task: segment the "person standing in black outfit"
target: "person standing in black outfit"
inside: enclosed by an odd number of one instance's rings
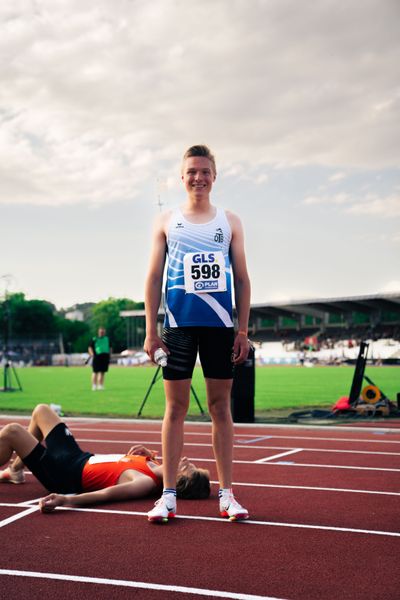
[[[98,330],[98,335],[93,337],[89,345],[88,350],[89,353],[92,358],[92,391],[100,390],[104,390],[104,378],[109,366],[111,350],[109,338],[106,334],[105,328],[101,327]]]

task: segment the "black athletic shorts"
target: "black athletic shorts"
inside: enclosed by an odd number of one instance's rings
[[[45,439],[45,446],[39,442],[23,462],[49,492],[68,493],[78,493],[82,492],[82,474],[83,468],[92,453],[82,451],[69,430],[65,423],[59,423],[51,430]]]
[[[92,367],[93,372],[97,373],[101,372],[102,373],[106,373],[108,370],[110,359],[110,355],[107,353],[102,353],[93,356],[93,360]]]
[[[234,336],[234,329],[223,327],[179,327],[177,328],[164,328],[162,338],[169,351],[167,366],[163,368],[163,378],[167,380],[176,380],[191,379],[198,352],[203,371],[204,377],[218,379],[233,379],[233,364],[232,359]]]

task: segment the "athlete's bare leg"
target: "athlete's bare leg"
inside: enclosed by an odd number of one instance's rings
[[[162,430],[163,481],[164,488],[176,488],[176,478],[179,461],[181,457],[183,448],[184,422],[189,407],[191,379],[185,379],[176,381],[164,380],[164,386],[166,397],[166,408],[163,421]]]
[[[93,387],[97,387],[97,373],[93,372],[92,373],[92,385]]]
[[[217,379],[205,378],[206,383],[208,407],[212,420],[212,439],[214,454],[216,461],[219,483],[221,488],[230,488],[232,484],[233,441],[233,424],[230,405],[232,383],[232,379]]]
[[[28,455],[38,443],[42,441],[55,426],[61,422],[61,421],[57,414],[46,404],[38,404],[32,412],[31,420],[27,431],[21,426],[22,431],[29,436],[29,443],[28,441],[28,437],[22,434],[20,430],[16,433],[18,444],[22,443],[22,438],[30,449],[27,451],[19,451],[16,446],[14,449],[18,455],[12,464],[12,469],[17,470],[22,469],[24,465],[21,459]],[[0,464],[5,464],[3,463],[0,459]]]

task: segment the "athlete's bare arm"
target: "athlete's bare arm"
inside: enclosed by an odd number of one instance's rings
[[[167,212],[159,216],[155,223],[150,261],[148,272],[145,284],[145,302],[146,324],[146,336],[144,344],[144,349],[151,359],[154,360],[154,353],[156,349],[162,347],[168,354],[168,350],[157,334],[157,316],[160,304],[164,268],[166,257],[166,251],[167,247],[166,240],[166,224],[170,217],[171,212]]]
[[[95,504],[135,499],[144,497],[156,489],[156,484],[154,480],[145,475],[141,476],[140,475],[132,481],[120,484],[100,490],[74,495],[67,495],[52,493],[40,500],[39,505],[42,512],[52,512],[57,507],[81,507]]]
[[[251,291],[250,280],[248,274],[244,246],[244,239],[243,228],[240,219],[234,214],[227,211],[227,217],[231,227],[232,235],[230,250],[234,285],[235,302],[238,321],[238,332],[235,338],[234,345],[234,363],[239,364],[245,361],[248,355],[249,345],[247,336],[250,307],[250,295]]]

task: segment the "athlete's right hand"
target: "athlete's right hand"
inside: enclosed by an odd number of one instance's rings
[[[167,347],[162,340],[158,335],[147,335],[144,342],[144,350],[148,355],[154,364],[155,363],[154,358],[154,354],[157,349],[162,348],[169,356],[170,352]]]
[[[42,513],[46,513],[53,512],[56,507],[65,505],[66,496],[59,494],[52,493],[47,496],[39,500],[39,506]]]

